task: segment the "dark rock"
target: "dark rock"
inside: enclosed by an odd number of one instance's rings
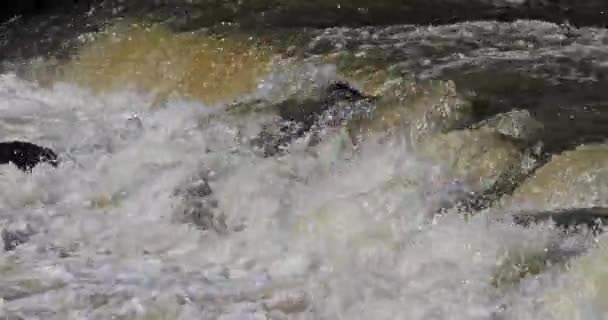
[[[536,212],[520,212],[513,215],[513,220],[516,224],[524,226],[529,226],[530,224],[548,221],[552,221],[558,226],[562,228],[570,229],[573,227],[585,226],[597,230],[608,221],[608,208],[602,207],[591,207],[587,208],[559,209],[550,211]]]
[[[213,230],[218,233],[223,233],[227,231],[227,227],[224,216],[219,207],[218,202],[213,196],[213,191],[210,186],[208,181],[207,174],[201,174],[190,181],[183,187],[176,190],[175,195],[181,198],[182,201],[175,213],[175,218],[182,223],[191,223],[204,230]]]
[[[275,107],[283,120],[299,122],[308,127],[312,126],[322,113],[330,109],[336,107],[337,103],[344,102],[353,103],[360,100],[373,98],[352,87],[350,84],[342,81],[335,81],[330,83],[322,90],[319,97],[311,97],[302,101],[287,100],[280,103]]]
[[[371,112],[375,106],[376,97],[369,96],[354,88],[350,84],[340,81],[336,81],[328,84],[321,92],[320,96],[301,100],[289,99],[277,104],[275,108],[282,121],[266,125],[257,137],[251,141],[254,146],[262,149],[265,156],[272,156],[283,151],[289,144],[296,139],[303,137],[306,133],[326,127],[337,127],[357,117],[363,117]]]
[[[307,130],[304,124],[293,121],[283,121],[281,122],[264,125],[260,133],[254,138],[250,142],[254,147],[260,149],[265,157],[270,157],[283,152],[292,141],[304,135]]]
[[[57,155],[54,151],[48,148],[39,146],[28,142],[16,141],[10,142],[0,142],[0,164],[4,164],[11,163],[21,170],[29,173],[35,166],[41,162],[47,163],[54,167],[58,167],[59,161]]]
[[[12,251],[18,246],[27,242],[30,238],[35,232],[30,225],[26,225],[24,228],[16,229],[10,230],[12,229],[6,229],[2,230],[1,235],[4,245],[4,251]]]
[[[282,102],[276,105],[276,109],[279,115],[284,121],[300,123],[308,129],[313,125],[318,115],[326,109],[326,105],[322,104],[319,99],[310,98],[302,101],[290,99]]]

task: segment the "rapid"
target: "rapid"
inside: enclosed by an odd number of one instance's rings
[[[195,40],[206,35],[177,35],[152,30],[152,41],[137,31],[112,30],[137,43],[128,47],[93,41],[57,71],[45,72],[48,61],[33,60],[0,74],[0,136],[2,140],[21,139],[51,146],[63,159],[60,167],[38,166],[28,175],[11,166],[0,166],[0,226],[5,230],[19,230],[28,236],[17,247],[0,253],[0,315],[9,319],[391,319],[608,319],[608,281],[606,236],[586,230],[566,233],[549,222],[524,227],[498,217],[510,209],[488,208],[475,213],[451,210],[435,215],[437,204],[474,188],[454,176],[441,163],[425,160],[411,146],[406,135],[372,135],[355,146],[345,128],[328,127],[323,140],[311,147],[305,137],[296,139],[285,154],[264,158],[247,141],[257,134],[271,116],[264,112],[227,113],[233,100],[262,99],[279,102],[287,92],[306,91],[307,86],[341,77],[335,63],[284,65],[274,61],[264,49],[245,49],[228,41]],[[200,186],[202,176],[213,192],[213,217],[206,229],[179,219],[188,202],[179,189]],[[432,58],[421,64],[442,63],[434,72],[456,62]],[[209,46],[225,46],[225,51],[198,54]],[[484,60],[481,56],[459,57],[460,64]],[[449,27],[466,31],[468,24]],[[539,22],[538,28],[553,28]]]

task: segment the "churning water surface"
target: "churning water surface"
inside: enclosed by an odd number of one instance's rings
[[[255,118],[237,122],[223,117],[221,108],[192,100],[169,98],[163,108],[154,108],[155,98],[144,91],[114,89],[97,94],[76,82],[57,82],[45,88],[11,74],[0,75],[0,135],[3,140],[22,139],[50,146],[61,154],[62,164],[57,170],[41,164],[29,176],[8,165],[0,168],[0,221],[5,228],[25,230],[31,234],[29,241],[0,256],[0,290],[2,314],[10,319],[468,319],[606,319],[608,312],[604,244],[582,234],[567,236],[547,224],[524,228],[480,214],[467,218],[455,213],[434,217],[430,214],[438,201],[457,188],[436,164],[420,161],[397,139],[377,141],[369,139],[355,151],[340,131],[311,150],[295,147],[286,156],[262,158],[239,140],[260,128]],[[176,220],[174,214],[181,201],[174,191],[202,172],[207,172],[215,200],[226,218],[227,232],[203,230]],[[558,252],[587,253],[571,263],[542,269],[541,273],[496,285],[506,265],[519,266],[514,262]]]

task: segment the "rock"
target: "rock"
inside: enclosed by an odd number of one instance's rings
[[[185,187],[179,188],[175,191],[175,195],[181,198],[182,201],[175,212],[174,216],[178,222],[187,223],[191,223],[204,230],[212,230],[218,233],[223,233],[227,231],[227,227],[224,214],[219,208],[218,202],[213,196],[213,191],[210,186],[205,173],[194,178],[187,183]]]
[[[465,181],[471,188],[472,192],[481,192],[489,189],[503,181],[508,181],[515,177],[521,170],[522,152],[517,146],[501,135],[491,130],[482,128],[477,130],[465,130],[453,131],[446,134],[440,134],[429,139],[417,147],[417,151],[422,157],[443,165],[449,173]]]
[[[281,120],[276,122],[265,125],[259,135],[251,141],[254,146],[263,150],[265,156],[272,156],[285,150],[290,143],[310,132],[315,133],[329,127],[340,127],[352,119],[366,117],[375,107],[376,98],[366,95],[345,82],[334,81],[324,86],[318,97],[310,96],[303,100],[295,99],[289,99],[278,103],[274,107]],[[322,136],[317,133],[317,137]],[[313,139],[314,143],[319,143]]]
[[[537,140],[543,128],[542,124],[534,119],[527,110],[516,110],[500,114],[488,119],[480,122],[474,125],[473,128],[488,128],[506,136],[511,137],[515,139],[532,143]]]
[[[9,142],[0,142],[0,164],[12,163],[21,170],[29,173],[35,166],[41,162],[47,163],[54,167],[57,167],[59,163],[57,155],[54,151],[48,148],[39,146],[32,143],[19,141],[13,141]]]
[[[419,142],[425,138],[438,133],[444,133],[452,130],[466,127],[472,120],[472,109],[470,104],[458,94],[454,83],[450,81],[434,81],[422,83],[400,81],[393,84],[388,84],[386,88],[382,90],[382,97],[378,100],[376,108],[367,116],[350,122],[349,127],[355,140],[359,140],[372,133],[389,133],[394,132],[401,133],[406,132],[413,142]]]
[[[539,211],[596,207],[608,207],[608,146],[603,144],[582,145],[574,150],[567,151],[552,157],[548,163],[541,167],[515,190],[512,196],[506,198],[501,201],[501,207],[506,208],[514,207]]]
[[[591,207],[589,208],[561,209],[546,211],[528,211],[518,212],[513,215],[513,219],[515,223],[523,226],[527,226],[533,223],[537,223],[552,220],[557,226],[568,229],[572,227],[585,226],[595,229],[601,225],[605,225],[608,221],[608,208],[604,207]]]
[[[292,141],[302,136],[306,133],[306,129],[302,123],[286,121],[279,121],[281,122],[270,123],[263,126],[261,132],[256,137],[251,140],[251,144],[256,148],[260,149],[265,157],[269,157],[284,152]]]
[[[500,256],[496,264],[496,268],[493,273],[491,279],[491,284],[498,289],[503,290],[510,290],[526,278],[546,272],[550,269],[555,268],[565,268],[568,262],[587,253],[593,240],[584,237],[574,240],[557,237],[544,244],[541,248],[528,248],[523,250],[520,248],[512,248]]]
[[[28,224],[24,225],[12,226],[2,230],[1,235],[4,245],[4,251],[13,251],[16,247],[29,241],[30,237],[35,234],[35,232],[32,227]]]

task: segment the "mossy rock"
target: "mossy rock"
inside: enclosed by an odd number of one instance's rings
[[[608,146],[603,144],[596,144],[592,145],[581,146],[574,150],[564,152],[554,157],[519,186],[510,197],[502,200],[502,207],[508,207],[514,206],[537,210],[545,210],[575,208],[602,207],[608,206]]]

